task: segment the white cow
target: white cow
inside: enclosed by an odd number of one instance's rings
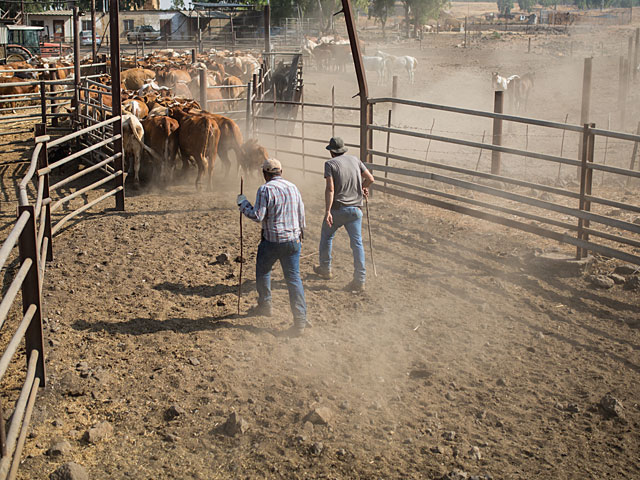
[[[123,147],[125,158],[129,157],[133,158],[129,166],[129,175],[133,169],[134,174],[134,184],[139,184],[139,173],[144,142],[144,130],[142,125],[136,116],[130,113],[126,113],[122,115]]]
[[[362,58],[365,71],[369,71],[376,72],[378,77],[377,82],[378,85],[382,85],[385,79],[386,63],[384,58],[377,56],[364,56],[363,54]]]
[[[384,58],[387,75],[390,77],[395,73],[399,71],[405,70],[408,75],[409,82],[413,84],[415,79],[414,77],[417,64],[417,60],[415,57],[407,56],[395,56],[378,50],[375,55]]]

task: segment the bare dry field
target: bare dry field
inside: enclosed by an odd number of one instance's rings
[[[256,301],[254,267],[260,227],[245,220],[245,266],[241,315],[235,315],[238,278],[238,214],[234,204],[239,179],[215,177],[214,192],[194,193],[191,180],[162,191],[151,189],[129,194],[126,213],[109,211],[92,214],[69,226],[54,239],[54,260],[48,268],[44,288],[48,383],[39,396],[18,479],[44,479],[65,461],[82,463],[92,479],[363,478],[478,479],[631,479],[640,477],[638,430],[640,419],[640,293],[618,286],[600,291],[566,267],[551,269],[536,258],[536,252],[572,249],[530,235],[376,193],[369,206],[378,277],[374,277],[368,253],[367,292],[357,296],[341,290],[353,273],[347,235],[340,231],[335,242],[335,277],[325,282],[313,274],[322,216],[322,179],[314,174],[301,175],[285,168],[285,176],[298,184],[307,208],[307,225],[301,268],[312,328],[300,339],[285,339],[278,334],[292,323],[281,269],[274,269],[274,317],[252,317],[247,310]],[[582,57],[600,51],[594,61],[593,120],[616,124],[616,92],[606,87],[629,29],[618,27],[584,36],[535,36],[532,53],[526,55],[527,38],[519,35],[486,35],[463,50],[459,35],[434,35],[419,43],[367,44],[367,48],[415,55],[419,63],[415,86],[400,78],[399,97],[481,109],[492,109],[491,70],[511,74],[536,71],[536,85],[527,114],[544,119],[578,122]],[[394,115],[394,125],[479,139],[491,123],[399,108]],[[305,100],[327,103],[334,84],[337,104],[353,104],[356,85],[353,73],[305,72]],[[558,137],[515,126],[506,141],[522,147],[528,133],[531,148],[558,152]],[[556,179],[558,168],[504,157],[504,167],[508,174]],[[433,143],[429,159],[461,165],[476,165],[477,154]],[[15,168],[4,171],[1,220],[6,229],[14,215],[11,192],[20,173]],[[630,155],[628,145],[609,145],[607,163],[625,165]],[[426,142],[395,141],[391,148],[424,156]],[[633,92],[624,129],[633,130],[638,119],[638,94]],[[244,431],[231,436],[223,425],[234,412],[244,420]],[[590,270],[610,274],[618,262],[598,257]],[[101,438],[87,438],[85,432],[102,421],[113,427]],[[616,415],[600,405],[607,393],[620,403]],[[372,96],[390,95],[390,85],[371,85]],[[611,194],[628,195],[613,180],[602,183]],[[565,154],[576,156],[577,139],[567,136]],[[70,443],[62,455],[47,451],[62,439]],[[260,182],[256,176],[244,182],[250,198]],[[319,128],[306,133],[317,138],[329,137],[330,132]],[[16,396],[13,377],[2,401]],[[387,112],[376,110],[376,123],[385,124]],[[299,166],[299,159],[282,156],[286,166]],[[482,156],[479,168],[488,171],[489,155]],[[308,160],[308,168],[320,170],[321,160]],[[357,115],[341,115],[340,120],[356,121]],[[566,41],[576,41],[572,58]],[[563,179],[575,177],[569,170],[560,172]],[[216,261],[223,252],[232,262]],[[349,141],[353,133],[336,130]]]

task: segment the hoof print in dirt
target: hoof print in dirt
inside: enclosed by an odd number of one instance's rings
[[[84,467],[74,462],[69,462],[62,465],[57,469],[49,476],[50,480],[88,480],[89,478],[87,471]]]
[[[313,456],[318,456],[323,452],[324,446],[321,442],[315,442],[310,446],[309,451],[309,453]]]
[[[615,284],[614,280],[606,276],[602,275],[590,275],[586,278],[592,285],[598,288],[604,289],[608,289],[612,288]]]
[[[639,271],[639,267],[634,265],[628,264],[622,264],[624,265],[619,265],[614,269],[613,274],[622,275],[620,276],[631,275],[635,274]]]
[[[238,434],[244,434],[248,430],[249,426],[248,422],[235,412],[233,412],[227,419],[222,428],[222,432],[228,436],[234,436]]]
[[[311,411],[304,417],[303,422],[309,422],[315,425],[329,425],[333,418],[333,412],[327,407],[317,407]]]
[[[409,378],[414,379],[426,379],[432,376],[432,372],[431,372],[425,368],[415,368],[409,372]]]
[[[230,258],[228,254],[227,253],[223,253],[216,256],[216,264],[225,265],[230,263]]]
[[[69,372],[65,374],[62,378],[60,382],[60,389],[62,394],[66,396],[76,397],[84,395],[86,392],[86,388],[82,381],[73,374]]]
[[[186,411],[181,407],[177,405],[173,405],[167,409],[165,413],[165,420],[170,421],[178,417],[182,416],[186,414]]]
[[[110,438],[113,434],[113,427],[108,421],[104,421],[95,425],[84,433],[83,440],[88,443],[95,444],[104,441]]]
[[[624,287],[627,290],[636,290],[634,291],[640,290],[640,275],[632,275],[627,277],[625,282]]]
[[[441,477],[440,480],[468,480],[469,478],[469,474],[464,471],[459,469],[455,469]]]
[[[614,397],[608,393],[602,397],[599,404],[604,413],[609,417],[621,418],[623,415],[623,407],[621,403]]]
[[[235,263],[246,263],[246,259],[245,258],[240,256],[236,256],[234,260]]]
[[[59,439],[54,441],[50,448],[46,451],[46,455],[53,457],[58,456],[63,456],[68,454],[71,452],[72,448],[71,444],[66,440]]]
[[[456,437],[456,432],[452,431],[447,431],[442,434],[442,436],[445,440],[450,441],[454,441]]]

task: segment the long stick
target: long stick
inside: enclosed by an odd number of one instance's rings
[[[560,151],[560,157],[562,157],[563,153],[564,143],[566,130],[563,129],[562,134],[561,146]],[[558,171],[556,184],[559,184],[560,180],[562,163],[558,163]],[[565,121],[564,123],[567,124],[569,114],[566,114]]]
[[[606,165],[607,154],[608,150],[608,143],[609,137],[605,137],[605,143],[603,161],[603,165]],[[608,122],[607,129],[610,130],[611,128],[611,116],[609,113],[608,118]],[[602,173],[600,185],[603,185],[604,181],[604,176],[605,172],[603,170]]]
[[[480,162],[483,149],[481,148],[479,152],[479,153],[475,169],[475,171],[478,171],[479,165]],[[482,141],[481,143],[484,143],[485,138],[486,130],[483,130]]]
[[[243,256],[243,214],[244,213],[240,212],[240,218],[239,222],[240,232],[240,270],[239,274],[238,295],[237,312],[240,316],[240,310],[242,289],[242,275],[244,259]],[[240,194],[243,195],[243,178],[241,175],[240,190]]]
[[[367,219],[367,223],[369,239],[370,249],[373,268],[374,272],[374,276],[377,277],[377,271],[375,263],[374,255],[373,251],[372,238],[370,222],[369,213],[368,199],[365,197],[366,213]]]
[[[427,147],[424,160],[425,162],[428,160],[428,156],[431,143],[432,139],[430,137]],[[434,116],[432,123],[429,134],[432,135],[435,124],[435,118]],[[427,185],[426,184],[426,178],[423,178],[423,186]],[[427,171],[427,167],[425,165],[424,170],[425,173]]]

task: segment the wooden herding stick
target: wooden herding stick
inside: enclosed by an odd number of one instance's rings
[[[241,292],[242,285],[242,274],[244,258],[243,257],[243,214],[241,210],[240,215],[239,225],[240,229],[240,270],[239,274],[238,295],[237,312],[239,316],[240,314],[241,297],[242,291]],[[241,175],[240,190],[240,194],[243,195],[243,178]]]
[[[369,212],[368,199],[369,198],[365,197],[366,213],[367,219],[367,223],[369,239],[371,258],[374,272],[374,276],[377,277],[377,271],[374,258],[373,248],[372,241],[372,237],[370,223]]]

